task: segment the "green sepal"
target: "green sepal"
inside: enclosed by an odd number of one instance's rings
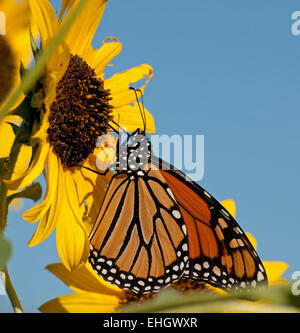
[[[9,115],[13,115],[21,117],[23,121],[20,126],[18,126],[10,122],[7,122],[11,125],[15,135],[16,135],[16,143],[20,144],[31,145],[31,138],[33,127],[33,125],[36,113],[34,111],[31,107],[32,94],[31,94],[27,96],[26,96],[20,105],[9,113]]]
[[[7,204],[9,205],[12,201],[13,200],[19,198],[25,198],[30,199],[36,202],[37,201],[41,198],[42,194],[42,188],[40,184],[40,183],[37,182],[25,188],[23,191],[19,192],[18,192],[7,197]]]
[[[27,70],[26,69],[24,66],[24,65],[21,60],[20,65],[20,75],[21,79],[22,79],[24,75],[25,75]]]
[[[9,112],[8,115],[15,115],[20,117],[28,123],[31,123],[32,121],[31,101],[31,96],[26,96],[20,104],[14,109]]]
[[[43,105],[44,101],[44,95],[42,90],[39,90],[33,94],[31,101],[31,106],[32,108],[41,109]]]
[[[9,122],[6,123],[10,125],[11,125],[12,128],[15,135],[17,135],[18,132],[20,128],[21,127],[13,123]]]
[[[38,56],[40,52],[40,51],[37,45],[36,44],[34,37],[32,33],[31,27],[30,25],[29,30],[30,37],[31,49],[34,57],[36,60]]]

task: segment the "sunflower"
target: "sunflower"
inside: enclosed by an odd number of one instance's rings
[[[11,93],[20,83],[20,64],[28,65],[30,58],[29,13],[29,1],[18,2],[11,0],[0,0],[0,92],[0,109],[10,97]],[[0,161],[8,161],[10,153],[15,137],[13,126],[20,126],[22,120],[19,116],[7,115],[0,121],[0,140],[1,144],[0,157]],[[15,174],[22,174],[27,168],[31,153],[31,147],[23,145],[21,149],[18,158],[14,167]],[[15,191],[7,191],[6,187],[2,180],[6,173],[2,170],[0,176],[0,189],[1,205],[3,204],[7,196],[11,195]],[[9,209],[20,209],[21,199],[15,199],[10,205]],[[13,107],[17,106],[24,96],[22,96],[14,103]],[[1,228],[5,227],[2,220]]]
[[[17,2],[13,0],[0,0],[0,81],[0,108],[6,101],[14,87],[18,86],[20,82],[20,62],[27,65],[30,55],[30,45],[28,27],[29,29],[29,5],[28,1]],[[19,98],[15,105],[21,100]]]
[[[151,298],[156,294],[150,293],[142,295],[138,295],[132,292],[123,290],[107,282],[98,275],[92,268],[88,262],[82,267],[71,272],[66,269],[61,263],[56,263],[47,266],[46,269],[57,277],[71,289],[74,293],[58,297],[47,302],[40,306],[39,311],[47,313],[99,313],[120,312],[124,304],[132,303],[137,304]]]
[[[0,108],[9,97],[11,92],[20,82],[20,63],[27,65],[30,60],[29,16],[29,1],[18,2],[11,0],[0,0],[0,88]],[[8,158],[15,136],[11,123],[19,127],[23,119],[18,116],[7,115],[0,121],[0,140],[1,144],[0,159]],[[15,170],[17,174],[22,172],[27,166],[28,156],[32,149],[25,145],[20,153]],[[16,102],[14,106],[16,106],[24,96],[21,96]]]
[[[145,294],[141,296],[119,288],[107,282],[98,275],[91,267],[89,263],[79,269],[72,272],[68,271],[61,263],[57,263],[46,266],[47,270],[53,274],[74,291],[74,293],[62,296],[49,301],[40,306],[39,310],[46,313],[75,312],[79,313],[88,312],[96,313],[99,312],[118,312],[122,310],[122,305],[130,303],[140,303],[157,295],[157,293]],[[185,293],[198,293],[203,291],[223,295],[227,294],[224,290],[214,287],[206,283],[199,281],[194,281],[183,278],[169,287]],[[282,262],[270,262],[262,261],[265,267],[268,275],[270,285],[286,284],[287,280],[280,277],[289,266]],[[235,205],[233,200],[226,200],[221,203],[234,217],[235,214]],[[256,241],[252,235],[248,234],[247,235],[256,249]]]
[[[46,267],[48,271],[49,271],[56,276],[63,282],[71,288],[74,293],[72,294],[61,296],[52,300],[51,300],[40,306],[39,311],[47,313],[60,313],[64,312],[75,313],[92,313],[115,312],[116,310],[125,299],[125,294],[122,290],[115,286],[106,282],[98,276],[88,263],[82,267],[71,272],[66,269],[60,262],[56,264],[52,264]]]
[[[68,32],[60,46],[47,63],[45,74],[36,88],[34,94],[36,105],[41,105],[33,111],[38,114],[32,139],[33,153],[30,167],[21,175],[13,175],[12,180],[5,182],[10,190],[19,190],[27,186],[40,176],[43,171],[46,175],[47,187],[43,201],[23,214],[23,218],[30,223],[40,221],[37,228],[28,245],[35,246],[43,241],[56,229],[57,250],[63,264],[70,270],[81,266],[86,262],[89,252],[88,234],[103,199],[107,185],[112,175],[112,170],[105,176],[100,176],[78,166],[78,164],[94,169],[97,155],[104,147],[97,147],[97,138],[107,133],[115,123],[130,131],[142,126],[142,120],[134,92],[128,88],[133,84],[139,84],[142,93],[153,73],[152,68],[148,65],[144,64],[116,74],[106,79],[104,69],[112,59],[120,53],[122,45],[115,36],[106,38],[99,49],[94,49],[91,45],[93,37],[97,29],[107,2],[103,0],[89,0],[76,21]],[[30,0],[31,22],[39,30],[41,46],[45,48],[76,7],[78,1],[64,1],[59,20],[48,0]],[[155,129],[153,119],[150,113],[146,111],[148,132],[154,133]]]

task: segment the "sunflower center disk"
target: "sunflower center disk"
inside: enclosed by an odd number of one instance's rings
[[[204,282],[200,281],[185,279],[184,278],[179,280],[172,284],[170,286],[179,292],[186,294],[190,294],[202,292],[210,292],[210,294],[217,294],[217,293],[211,290]],[[138,294],[129,290],[123,290],[124,294],[124,299],[121,300],[120,305],[124,305],[128,303],[141,303],[149,299],[151,299],[157,296],[157,293],[154,292],[150,293],[142,294]]]
[[[67,69],[63,77],[57,86],[56,95],[56,99],[52,104],[50,108],[48,135],[50,143],[61,160],[62,164],[71,167],[84,161],[94,150],[96,146],[97,138],[107,132],[109,128],[108,122],[112,119],[111,113],[112,107],[109,103],[111,99],[109,90],[105,90],[103,80],[97,77],[93,69],[80,57],[71,55],[70,61]]]
[[[205,284],[204,282],[200,281],[186,279],[182,278],[184,279],[181,279],[172,284],[171,286],[178,291],[186,293],[188,292],[193,293],[191,292],[207,291],[209,290]]]
[[[0,36],[0,60],[1,58],[0,65],[0,103],[4,100],[9,92],[13,85],[13,78],[15,74],[15,68],[13,55],[11,50],[4,37]]]

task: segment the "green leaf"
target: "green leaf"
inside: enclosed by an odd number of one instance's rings
[[[163,312],[277,312],[300,312],[300,300],[298,296],[292,295],[290,285],[282,285],[280,286],[275,286],[264,289],[249,289],[224,295],[215,295],[208,292],[203,292],[192,294],[185,294],[177,292],[171,289],[167,289],[161,292],[152,299],[145,301],[141,304],[131,303],[122,307],[122,312],[129,313],[133,313],[140,312],[144,313]],[[257,301],[264,301],[262,302],[255,302]]]
[[[42,90],[38,90],[40,91],[35,92],[32,97],[31,104],[32,108],[35,108],[40,109],[42,106],[44,102],[44,96]]]
[[[31,47],[34,58],[37,59],[38,56],[40,51],[36,44],[34,37],[32,33],[31,27],[29,27],[30,39]]]
[[[18,126],[14,124],[9,122],[9,123],[12,127],[13,130],[16,137],[15,138],[16,144],[21,144],[30,145],[31,138],[33,125],[34,121],[34,113],[31,108],[31,102],[32,96],[30,93],[22,102],[17,108],[9,112],[9,115],[16,115],[22,118],[24,120],[23,121],[20,126]]]
[[[13,199],[20,198],[25,198],[30,199],[36,202],[37,201],[41,198],[42,193],[42,189],[40,183],[37,182],[26,188],[22,191],[9,196],[7,199],[7,204],[9,205],[12,201]]]
[[[21,79],[22,79],[24,75],[25,75],[27,70],[25,68],[23,63],[22,62],[21,60],[20,65],[20,75]]]
[[[32,146],[32,154],[31,159],[29,163],[28,168],[30,167],[34,160],[34,159],[39,147],[39,144],[36,144]]]
[[[12,128],[15,135],[17,135],[18,132],[20,127],[17,125],[13,123],[9,122],[6,122],[10,125],[11,125]]]
[[[12,252],[12,247],[10,242],[4,238],[2,234],[0,234],[0,270],[2,270],[6,265],[6,264],[10,257]]]
[[[31,123],[32,121],[31,102],[31,97],[26,96],[24,99],[17,107],[9,112],[8,115],[15,115],[20,117],[28,123]]]

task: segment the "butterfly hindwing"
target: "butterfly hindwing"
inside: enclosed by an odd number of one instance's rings
[[[182,277],[204,281],[219,287],[231,289],[238,289],[250,286],[255,287],[259,283],[267,283],[267,278],[265,270],[255,250],[245,234],[235,220],[223,206],[199,185],[189,179],[181,172],[172,166],[166,167],[166,162],[160,161],[165,164],[164,171],[160,164],[159,169],[175,197],[186,225],[189,245],[189,266]]]
[[[90,235],[91,247],[89,262],[101,277],[123,289],[129,289],[137,293],[141,293],[158,291],[181,277],[186,269],[188,262],[188,244],[185,225],[178,207],[168,186],[158,170],[152,170],[150,166],[147,170],[135,172],[119,172],[113,176],[96,222]]]

